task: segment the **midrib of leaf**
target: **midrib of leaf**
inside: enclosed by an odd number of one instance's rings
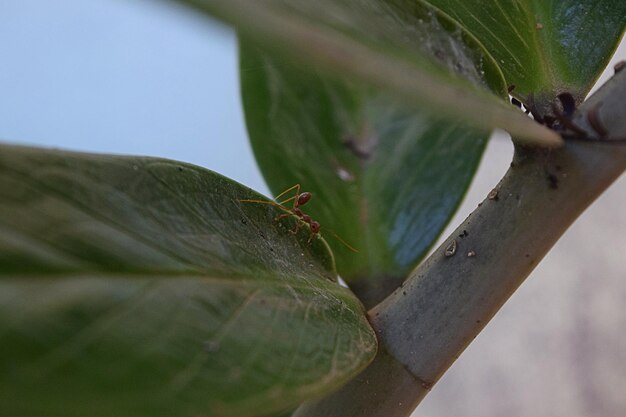
[[[537,29],[533,30],[537,22],[536,22],[533,16],[538,14],[531,10],[527,9],[533,6],[528,1],[528,3],[521,2],[521,6],[526,12],[527,21],[532,34],[535,52],[537,53],[544,78],[550,82],[550,89],[553,93],[557,84],[557,77],[554,69],[557,67],[549,64],[552,62],[548,59],[547,55],[553,56],[553,51],[547,47],[550,46],[542,41],[539,35],[542,30]],[[540,15],[542,21],[546,21],[547,16]]]
[[[16,278],[31,280],[49,280],[62,278],[69,280],[78,280],[91,278],[98,279],[117,279],[121,280],[138,278],[148,281],[160,281],[170,279],[185,279],[190,278],[209,283],[245,288],[251,287],[258,288],[273,288],[277,286],[289,287],[295,289],[317,289],[322,287],[332,292],[340,293],[348,291],[338,284],[329,280],[323,280],[315,279],[315,285],[311,284],[311,276],[286,276],[278,277],[274,274],[259,273],[254,276],[233,273],[223,277],[215,273],[199,273],[175,271],[109,271],[82,269],[78,271],[74,270],[35,271],[37,272],[21,271],[0,272],[0,282],[4,280],[12,280]]]
[[[327,71],[345,76],[353,76],[379,88],[390,91],[416,105],[427,106],[433,111],[455,116],[476,127],[488,128],[501,127],[516,137],[527,142],[547,146],[559,146],[562,142],[557,134],[539,125],[523,114],[493,95],[464,83],[451,83],[444,75],[424,71],[407,59],[394,59],[390,56],[337,33],[331,33],[323,27],[312,27],[308,22],[255,3],[242,0],[195,0],[186,2],[206,10],[231,23],[244,33],[263,40],[293,54],[306,45],[306,54],[300,53],[298,57]]]
[[[538,14],[532,10],[532,5],[528,2],[516,0],[517,3],[521,10],[524,10],[525,17],[532,37],[532,41],[528,48],[531,51],[537,52],[539,60],[539,67],[543,78],[549,80],[553,90],[556,83],[556,77],[552,66],[547,58],[546,53],[548,53],[547,49],[539,36],[540,30],[535,29],[537,22],[534,17]],[[512,23],[506,11],[499,0],[495,0],[495,3],[505,17],[508,22],[514,30],[515,35],[519,38],[522,43],[526,44],[526,42]],[[511,51],[511,57],[517,61],[522,66],[524,65],[515,56]],[[512,95],[516,95],[514,91]]]

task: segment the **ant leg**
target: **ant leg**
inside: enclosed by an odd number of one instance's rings
[[[296,219],[296,222],[293,229],[289,231],[293,234],[297,234],[298,230],[299,232],[300,225],[300,221]]]
[[[279,202],[279,204],[284,205],[289,202],[293,200],[292,209],[295,210],[301,206],[305,205],[312,197],[312,193],[308,192],[300,192],[301,188],[301,184],[297,184],[280,194],[274,199],[275,201],[279,200],[281,196],[290,191],[295,189],[295,195],[291,197]]]
[[[291,191],[295,189],[296,191],[294,199],[298,200],[296,199],[298,198],[300,191],[300,184],[298,183],[282,192],[273,199],[276,200],[277,200],[284,195]],[[291,200],[289,199],[290,200],[285,200],[287,201]]]
[[[242,199],[237,201],[241,202],[256,203],[262,204],[266,204],[274,206],[282,209],[288,211],[290,211],[290,209],[280,204],[273,201],[256,200],[248,199]]]
[[[288,211],[291,211],[288,213],[284,213],[278,216],[275,220],[286,217],[291,216],[301,217],[302,219],[306,221],[305,217],[307,217],[300,209],[296,208],[293,209]]]
[[[274,221],[277,221],[283,218],[292,216],[295,214],[291,213],[284,213],[282,214],[281,214],[274,219]]]
[[[297,196],[294,196],[277,203],[283,205],[288,202],[293,201],[294,201],[294,205],[297,200]]]
[[[350,245],[337,234],[333,231],[332,230],[330,231],[334,237],[351,251],[355,253],[358,253],[359,251]]]

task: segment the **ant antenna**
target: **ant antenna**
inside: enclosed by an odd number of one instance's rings
[[[337,234],[334,231],[330,230],[331,234],[340,242],[345,246],[351,251],[355,253],[356,253],[360,252],[355,248],[350,245]]]

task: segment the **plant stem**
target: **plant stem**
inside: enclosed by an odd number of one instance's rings
[[[315,403],[306,404],[295,413],[296,417],[321,416],[351,417],[355,416],[390,417],[408,416],[430,389],[507,300],[577,217],[626,169],[626,141],[577,139],[567,141],[562,149],[525,148],[518,146],[510,169],[495,189],[463,223],[410,277],[400,288],[367,313],[380,341],[379,355],[364,372],[337,392]],[[624,100],[626,96],[626,69],[617,74],[583,105],[573,120],[593,138],[599,135],[590,122],[590,111],[601,122],[609,138],[626,138],[626,120]]]

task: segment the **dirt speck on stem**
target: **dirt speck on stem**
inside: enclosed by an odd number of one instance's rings
[[[457,243],[456,240],[452,240],[448,246],[446,248],[444,253],[446,257],[449,257],[453,256],[456,252],[457,247]]]
[[[493,201],[497,201],[499,200],[498,191],[497,189],[493,189],[488,195],[488,199]]]

